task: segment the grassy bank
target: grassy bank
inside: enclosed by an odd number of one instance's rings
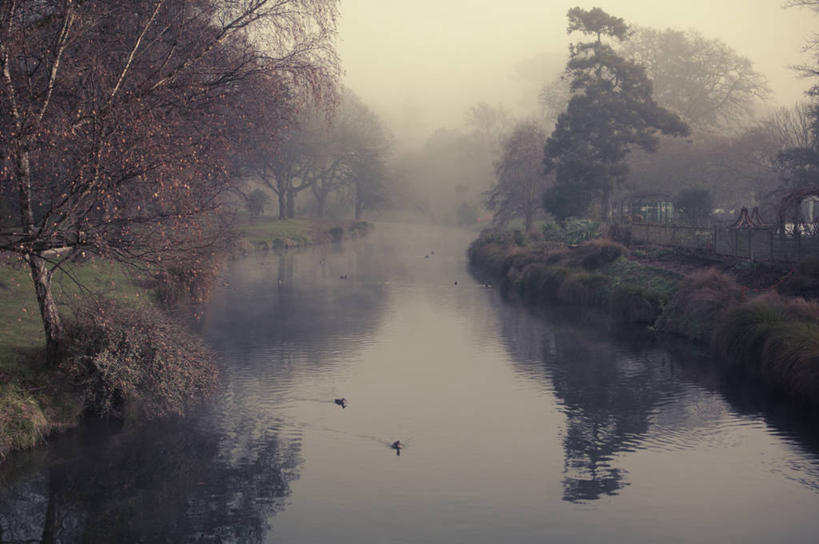
[[[525,237],[514,233],[491,230],[482,233],[469,249],[470,263],[478,270],[492,275],[509,286],[527,303],[542,304],[552,301],[600,307],[608,311],[616,320],[646,324],[657,330],[680,335],[712,347],[717,357],[727,368],[758,377],[773,388],[805,403],[819,405],[819,304],[776,292],[776,287],[787,288],[787,282],[776,282],[768,289],[751,289],[737,282],[733,275],[710,267],[681,271],[653,265],[641,255],[637,258],[621,245],[605,239],[592,240],[572,247],[548,243],[539,236]]]
[[[469,258],[473,266],[507,282],[528,302],[537,304],[555,300],[570,304],[578,304],[606,308],[621,320],[635,322],[654,323],[662,308],[673,295],[683,276],[677,273],[629,259],[626,248],[619,244],[605,240],[593,240],[569,249],[565,245],[551,244],[537,237],[524,239],[511,233],[485,231],[469,248]]]
[[[362,221],[351,221],[343,222],[314,219],[291,219],[281,220],[268,217],[244,217],[239,222],[237,228],[239,239],[237,250],[239,254],[246,253],[252,250],[258,250],[292,248],[324,243],[337,242],[345,238],[353,238],[366,234],[371,227],[369,223]]]
[[[45,365],[43,356],[44,336],[40,315],[27,267],[20,263],[9,260],[0,262],[0,305],[4,310],[0,315],[0,460],[11,450],[32,447],[52,432],[76,426],[83,408],[82,393],[71,386],[63,373]],[[67,319],[71,319],[72,302],[83,294],[80,285],[92,288],[100,294],[134,305],[145,304],[150,298],[147,290],[136,285],[121,267],[102,262],[89,262],[72,267],[70,275],[59,271],[53,277],[54,293],[62,315]]]
[[[153,277],[134,277],[123,267],[110,262],[92,260],[70,265],[70,272],[57,271],[53,278],[54,295],[67,329],[67,348],[72,352],[60,369],[49,368],[44,361],[44,333],[37,303],[27,267],[16,260],[1,260],[0,265],[0,375],[0,461],[10,451],[33,447],[53,432],[76,426],[83,412],[95,403],[111,409],[116,397],[128,395],[158,415],[172,411],[181,411],[181,399],[188,393],[200,396],[213,385],[207,379],[214,374],[208,367],[206,348],[158,309],[188,312],[205,299],[214,275],[218,273],[218,262],[210,273],[192,275],[182,268],[172,267]],[[371,228],[367,222],[336,222],[304,219],[278,220],[267,218],[244,218],[238,223],[236,253],[240,255],[254,250],[297,247],[338,241],[363,235]],[[94,299],[107,300],[103,306],[88,306],[89,289]],[[105,308],[105,319],[99,319],[99,308]],[[183,384],[176,376],[186,376]],[[83,316],[74,315],[78,308]]]

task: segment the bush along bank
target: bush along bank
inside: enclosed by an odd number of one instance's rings
[[[470,263],[478,271],[492,275],[516,292],[524,302],[537,305],[554,301],[604,308],[618,321],[644,324],[658,331],[676,334],[711,346],[717,358],[730,370],[757,377],[772,388],[800,402],[819,406],[819,304],[771,292],[751,294],[729,274],[710,268],[697,269],[685,274],[631,259],[627,247],[606,239],[594,239],[569,248],[547,244],[540,235],[528,236],[496,230],[485,230],[471,245],[468,251]]]
[[[366,221],[337,222],[314,219],[292,219],[282,220],[262,217],[244,219],[237,227],[238,239],[232,255],[237,256],[242,256],[258,250],[283,249],[304,247],[312,245],[341,242],[344,238],[355,238],[365,235],[374,227]]]
[[[45,363],[42,327],[36,311],[36,303],[25,268],[13,262],[0,263],[3,287],[0,291],[0,305],[16,315],[14,320],[5,315],[0,318],[0,462],[12,451],[30,448],[43,442],[50,434],[76,427],[86,415],[109,416],[131,420],[140,420],[180,413],[190,404],[206,398],[214,390],[218,373],[215,357],[188,328],[198,306],[207,296],[220,259],[208,259],[214,269],[162,271],[135,279],[119,266],[105,262],[88,262],[72,265],[72,277],[96,288],[93,295],[71,284],[57,290],[57,302],[65,324],[60,366],[50,366]]]

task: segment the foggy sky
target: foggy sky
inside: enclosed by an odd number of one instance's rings
[[[455,127],[462,124],[465,108],[479,101],[503,105],[518,116],[535,111],[537,88],[563,68],[570,40],[566,33],[568,8],[578,5],[586,9],[597,6],[633,25],[698,31],[707,38],[718,38],[753,61],[756,69],[766,75],[773,93],[772,104],[790,105],[803,98],[810,82],[799,78],[788,66],[815,62],[811,55],[802,52],[803,45],[819,27],[819,16],[806,9],[781,9],[782,0],[596,0],[591,2],[575,0],[415,0],[411,2],[394,0],[342,0],[338,50],[345,70],[344,82],[387,122],[398,137],[407,140],[421,140],[439,126]],[[573,35],[570,41],[580,41],[580,34]],[[520,76],[520,66],[529,77]]]

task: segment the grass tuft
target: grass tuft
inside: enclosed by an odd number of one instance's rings
[[[31,448],[38,444],[45,435],[48,429],[48,423],[36,399],[29,393],[14,384],[0,384],[0,460],[4,459],[7,453],[14,450]]]
[[[745,298],[743,290],[731,277],[712,268],[692,272],[684,277],[674,295],[666,306],[657,322],[657,328],[664,331],[683,335],[702,342],[708,342],[721,314],[743,302]]]

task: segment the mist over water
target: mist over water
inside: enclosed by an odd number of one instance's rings
[[[383,224],[366,239],[282,254],[260,253],[232,263],[204,319],[204,334],[223,359],[223,386],[214,403],[187,419],[113,428],[90,427],[53,439],[49,448],[18,454],[3,465],[0,513],[4,540],[39,540],[45,526],[59,518],[65,541],[416,542],[704,542],[807,542],[819,531],[819,442],[815,429],[788,409],[754,400],[747,389],[724,382],[708,358],[687,344],[671,343],[638,330],[620,330],[601,314],[557,306],[535,314],[505,299],[501,290],[471,277],[464,254],[472,232]],[[389,445],[397,439],[405,445],[398,456]],[[332,402],[346,397],[346,409]]]

